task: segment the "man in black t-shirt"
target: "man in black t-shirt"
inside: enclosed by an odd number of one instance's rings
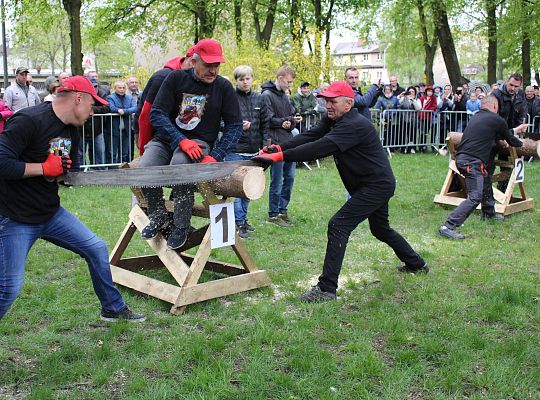
[[[15,300],[23,285],[26,256],[37,239],[41,238],[78,254],[86,259],[95,292],[101,303],[101,319],[107,321],[123,319],[134,321],[144,321],[145,317],[128,309],[120,293],[113,283],[106,244],[70,213],[61,206],[55,177],[62,175],[70,168],[72,158],[76,157],[80,140],[76,127],[81,126],[93,114],[92,107],[95,103],[106,105],[106,101],[98,97],[90,81],[86,77],[76,76],[65,80],[58,90],[58,94],[52,103],[45,103],[22,110],[11,117],[4,132],[0,137],[0,320]]]
[[[317,285],[300,297],[301,301],[314,302],[335,299],[339,276],[349,236],[362,221],[368,219],[372,234],[378,239],[388,244],[402,262],[398,267],[398,271],[415,273],[420,272],[427,273],[429,269],[422,257],[414,251],[406,240],[390,227],[388,219],[388,203],[395,191],[395,178],[376,131],[372,124],[353,107],[354,91],[344,80],[333,83],[321,96],[325,98],[328,115],[307,133],[299,135],[279,146],[268,146],[255,159],[264,162],[278,162],[283,161],[294,162],[309,161],[333,155],[338,170],[344,185],[351,197],[331,219],[328,225],[328,243],[321,276]]]
[[[505,120],[497,114],[499,104],[496,96],[490,95],[482,98],[480,111],[471,118],[464,133],[456,155],[456,165],[458,169],[465,177],[465,182],[467,189],[467,198],[450,214],[445,222],[439,229],[439,235],[455,240],[463,239],[466,237],[456,230],[476,208],[481,202],[482,206],[482,219],[502,220],[504,218],[495,213],[495,201],[493,197],[493,192],[491,178],[493,171],[489,171],[489,161],[492,156],[493,147],[496,139],[504,139],[512,146],[521,148],[522,142],[513,134],[527,132],[528,124],[522,124],[510,130]]]
[[[193,163],[222,162],[226,155],[236,144],[242,134],[242,123],[237,96],[229,81],[218,75],[221,62],[225,62],[220,44],[212,39],[203,39],[196,44],[192,58],[193,69],[171,71],[160,87],[151,109],[150,122],[155,130],[153,138],[147,145],[138,167]],[[172,228],[167,241],[167,248],[177,249],[183,246],[187,239],[194,200],[194,185],[182,185],[173,187],[172,196],[175,202]],[[141,231],[143,239],[148,240],[154,238],[160,229],[164,229],[170,224],[163,196],[163,188],[143,188],[142,191],[148,203],[149,224]],[[223,136],[217,141],[221,121],[224,122]]]

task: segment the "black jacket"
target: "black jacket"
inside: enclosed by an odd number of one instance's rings
[[[526,104],[526,110],[530,117],[530,123],[533,123],[533,118],[536,116],[540,116],[540,97],[536,96],[534,98],[530,99],[525,98]]]
[[[280,144],[288,140],[293,136],[291,132],[295,125],[294,116],[295,110],[288,96],[282,91],[277,88],[274,82],[268,81],[262,85],[262,96],[267,106],[269,122],[269,137],[272,141],[273,144]],[[292,126],[288,129],[283,129],[282,124],[286,121],[290,121]]]
[[[269,139],[269,118],[266,104],[261,94],[252,91],[246,93],[237,89],[236,91],[240,107],[240,111],[243,121],[249,121],[251,124],[249,130],[243,130],[239,141],[233,151],[236,153],[254,153],[261,149],[265,140]]]
[[[506,140],[509,145],[516,147],[521,147],[522,143],[519,139],[515,137],[512,130],[508,128],[506,122],[499,115],[484,109],[482,109],[471,118],[463,134],[461,142],[458,148],[456,157],[457,159],[470,158],[480,159],[486,166],[488,164],[494,143],[496,139],[501,139]]]
[[[499,89],[495,89],[492,94],[498,99],[499,107],[498,113],[507,123],[509,128],[513,128],[526,121],[527,115],[527,109],[525,103],[525,97],[522,90],[519,90],[513,97],[506,91],[506,85],[504,85]]]

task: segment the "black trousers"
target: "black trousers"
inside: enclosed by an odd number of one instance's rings
[[[388,217],[388,202],[394,193],[381,193],[381,189],[377,187],[363,187],[356,191],[352,196],[331,219],[328,224],[328,240],[322,275],[319,278],[318,286],[324,291],[336,293],[338,285],[338,280],[350,234],[363,220],[368,219],[371,232],[377,239],[389,245],[400,260],[413,268],[421,268],[425,262],[411,247],[404,238],[390,227]]]
[[[495,216],[495,201],[493,195],[493,191],[491,177],[491,173],[484,169],[483,163],[479,159],[465,158],[460,158],[455,162],[459,170],[465,177],[465,182],[467,190],[467,197],[448,217],[445,224],[448,228],[453,229],[462,224],[476,208],[480,204],[482,204],[482,212],[489,216]]]

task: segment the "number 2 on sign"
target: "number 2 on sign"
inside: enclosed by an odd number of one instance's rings
[[[515,159],[515,181],[516,183],[520,183],[524,182],[524,157],[520,157]]]
[[[211,235],[211,247],[212,249],[235,244],[235,223],[233,203],[222,203],[220,204],[210,205]]]

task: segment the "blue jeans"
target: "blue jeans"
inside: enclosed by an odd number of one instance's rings
[[[234,202],[234,207],[235,221],[238,226],[245,224],[247,216],[250,200],[241,198],[236,198]],[[248,160],[253,156],[246,156],[235,153],[228,153],[225,158],[225,161],[229,161]]]
[[[270,173],[271,181],[269,191],[269,216],[274,217],[280,214],[287,213],[287,208],[290,201],[294,181],[296,166],[296,162],[279,162],[271,164]]]
[[[29,224],[19,223],[0,214],[0,319],[2,318],[18,295],[23,285],[26,259],[31,247],[40,238],[66,249],[70,250],[83,257],[87,261],[94,290],[104,310],[115,312],[120,311],[126,307],[123,299],[120,293],[113,283],[110,267],[107,247],[104,241],[99,238],[74,216],[61,206],[53,217],[44,224]]]

